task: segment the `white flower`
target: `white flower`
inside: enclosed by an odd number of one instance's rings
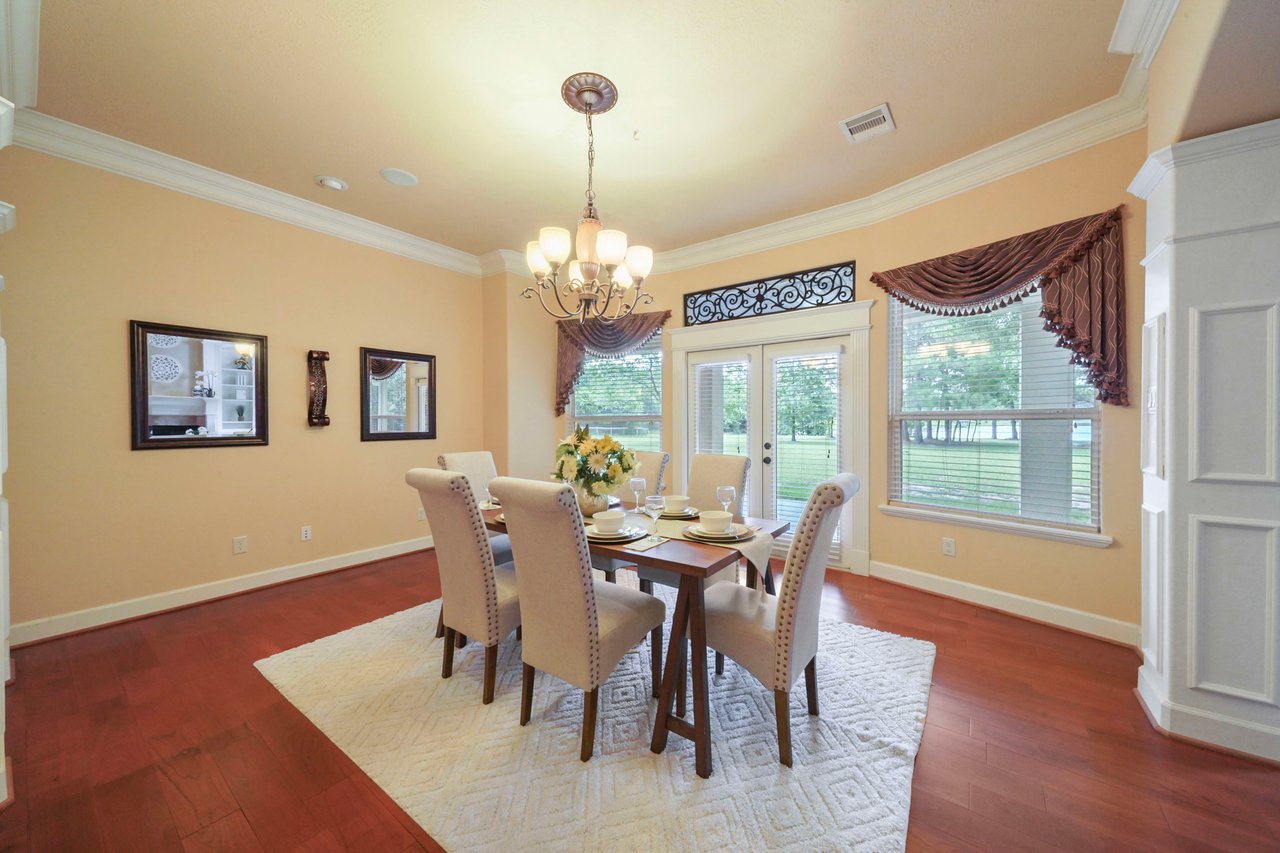
[[[571,480],[576,479],[577,475],[577,465],[574,457],[566,457],[561,460],[560,467],[560,474],[562,479]]]
[[[604,481],[597,481],[591,484],[590,489],[591,492],[596,495],[603,495],[608,491],[609,485]]]
[[[589,455],[587,459],[587,465],[589,469],[597,473],[604,473],[608,466],[608,462],[604,453],[596,452]]]

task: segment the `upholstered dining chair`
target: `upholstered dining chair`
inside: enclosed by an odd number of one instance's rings
[[[440,454],[437,461],[441,469],[459,473],[465,476],[477,501],[483,501],[490,481],[497,476],[496,466],[491,451],[463,451]],[[512,561],[512,552],[507,534],[489,532],[490,547],[493,553],[495,564],[500,565]],[[443,608],[436,629],[436,637],[444,636]]]
[[[494,697],[498,644],[522,624],[518,590],[512,563],[496,565],[487,532],[468,479],[461,473],[416,467],[406,474],[406,482],[417,490],[431,527],[442,587],[441,614],[445,632],[441,678],[451,678],[455,644],[458,639],[474,638],[485,647],[482,704],[490,704]]]
[[[734,584],[718,584],[706,590],[705,603],[707,645],[738,663],[774,692],[780,763],[792,766],[789,705],[790,690],[803,670],[805,678],[809,715],[818,715],[816,672],[819,613],[826,561],[842,508],[860,488],[857,476],[845,472],[818,486],[810,497],[798,523],[787,556],[779,595]]]
[[[522,647],[523,671],[520,723],[525,726],[530,720],[535,670],[551,673],[584,691],[580,760],[589,761],[594,749],[599,690],[628,651],[665,620],[665,603],[651,595],[593,579],[582,517],[573,490],[564,484],[500,477],[491,482],[491,491],[502,503],[520,570],[516,576],[524,618]],[[661,647],[653,647],[650,654],[661,660]]]

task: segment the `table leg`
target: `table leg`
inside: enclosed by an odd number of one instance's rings
[[[687,634],[690,592],[695,585],[701,586],[697,578],[682,576],[672,620],[672,629],[668,644],[667,655],[658,702],[658,710],[651,742],[651,751],[661,754],[666,748],[677,677],[679,676],[679,662],[684,650]]]
[[[694,582],[690,592],[689,619],[691,642],[691,656],[693,695],[693,723],[697,774],[703,778],[708,778],[712,772],[710,717],[708,685],[706,632],[703,583],[691,578]]]

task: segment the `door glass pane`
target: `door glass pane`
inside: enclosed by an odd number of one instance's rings
[[[751,405],[749,384],[751,363],[745,360],[697,364],[693,371],[694,392],[692,441],[694,454],[705,453],[740,455],[749,455],[750,428],[749,414]],[[750,514],[750,495],[742,495],[739,502],[743,514]]]
[[[793,529],[815,487],[841,471],[840,446],[840,356],[836,353],[771,357],[774,426],[773,447],[764,451],[773,462],[765,467],[766,500],[774,503],[774,517],[792,522]]]

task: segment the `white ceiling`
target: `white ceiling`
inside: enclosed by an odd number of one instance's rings
[[[581,209],[585,169],[585,127],[558,97],[562,79],[588,69],[609,75],[621,90],[618,108],[597,120],[597,190],[603,219],[662,252],[863,197],[1116,94],[1130,60],[1106,52],[1121,0],[739,0],[567,3],[498,1],[483,3],[333,0],[321,6],[307,0],[189,0],[185,2],[42,0],[38,111],[469,252],[521,247],[544,224],[572,225]],[[837,121],[888,100],[900,130],[855,147],[846,143]],[[423,180],[417,188],[392,187],[377,176],[385,165],[408,169]],[[341,195],[314,186],[315,174],[339,175],[352,187]]]

